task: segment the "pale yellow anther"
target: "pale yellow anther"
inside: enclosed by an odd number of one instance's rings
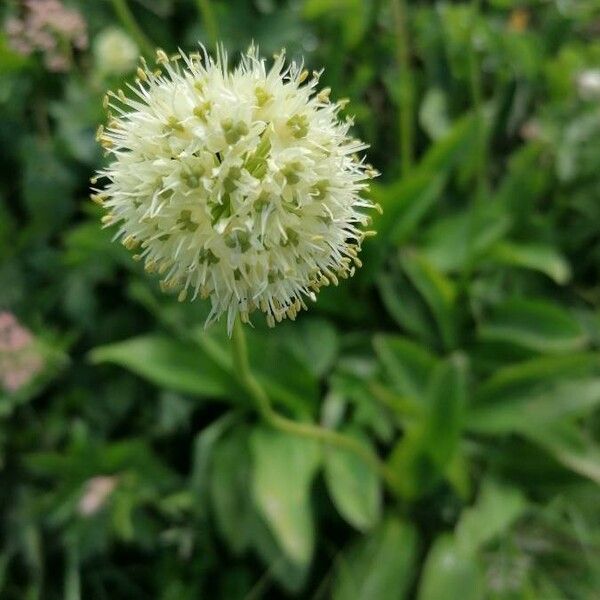
[[[160,48],[156,50],[156,62],[160,64],[167,64],[169,61],[167,54]]]
[[[329,101],[329,97],[331,93],[331,88],[327,87],[326,87],[317,94],[317,97],[320,102],[324,102],[324,103]]]

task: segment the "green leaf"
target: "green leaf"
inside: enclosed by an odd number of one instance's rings
[[[210,460],[214,449],[219,439],[224,433],[240,417],[236,412],[230,411],[212,422],[198,433],[195,437],[193,445],[192,466],[189,483],[189,488],[194,493],[198,500],[202,510],[207,502],[207,494],[209,487],[209,482]]]
[[[565,310],[554,304],[539,300],[523,299],[512,299],[498,307],[492,317],[480,327],[479,332],[480,340],[511,343],[517,346],[543,353],[562,353],[581,349],[587,343],[587,336],[578,322]]]
[[[526,436],[551,454],[559,462],[576,473],[588,478],[600,485],[600,447],[591,439],[583,434],[575,424],[561,421],[548,426],[528,430]]]
[[[339,23],[339,34],[341,43],[346,47],[352,47],[359,43],[365,34],[369,23],[369,14],[371,1],[367,0],[305,0],[304,5],[304,14],[306,18],[313,20],[321,20],[325,19],[334,21]]]
[[[212,505],[218,530],[229,545],[233,552],[239,555],[247,548],[249,541],[252,508],[247,492],[250,482],[250,464],[248,448],[248,430],[238,427],[218,441],[213,451],[210,482],[210,493]]]
[[[419,225],[435,205],[440,197],[451,169],[460,161],[469,147],[475,133],[475,120],[469,115],[456,121],[450,130],[431,146],[416,168],[407,176],[388,186],[372,185],[372,198],[383,207],[383,215],[373,217],[373,229],[379,233],[374,240],[365,245],[364,254],[365,271],[373,278],[383,263],[389,242],[397,244],[404,243],[412,237]]]
[[[527,506],[525,499],[518,489],[501,485],[492,480],[486,479],[483,484],[475,505],[463,512],[455,531],[456,543],[462,554],[475,557],[482,547],[500,537],[511,526],[514,521],[522,515]]]
[[[475,557],[465,556],[459,552],[452,536],[446,535],[436,539],[427,556],[419,585],[418,600],[477,600],[483,597],[483,589],[484,577],[480,566]]]
[[[31,235],[42,239],[61,229],[75,210],[74,193],[76,186],[75,174],[61,159],[54,142],[32,138],[25,138],[23,142],[22,155],[23,164],[21,185],[23,200],[30,218]]]
[[[529,360],[513,364],[498,370],[480,385],[475,395],[475,405],[491,404],[502,401],[509,397],[526,394],[541,384],[550,384],[562,380],[570,380],[584,378],[600,374],[600,355],[588,351],[588,353],[575,353],[559,356],[542,356]]]
[[[353,453],[330,445],[324,452],[324,467],[325,481],[330,495],[340,515],[356,528],[363,531],[370,529],[380,518],[382,497],[381,482],[376,472],[362,460]],[[357,436],[365,446],[374,450],[368,439],[364,436]],[[357,435],[347,432],[346,435]]]
[[[390,241],[396,244],[402,244],[412,236],[419,224],[439,199],[447,181],[447,176],[444,172],[433,176],[424,173],[416,177],[403,180],[406,184],[396,192],[391,207],[389,201],[385,203],[384,211],[392,211],[396,217],[387,216],[392,224],[388,236]]]
[[[423,342],[429,346],[435,346],[437,338],[436,337],[435,326],[419,293],[398,273],[391,274],[382,272],[377,278],[377,286],[384,305],[390,315],[400,327],[418,337]]]
[[[291,560],[286,554],[282,553],[280,545],[265,522],[254,511],[251,524],[252,528],[250,540],[254,548],[264,563],[269,574],[286,590],[298,594],[306,583],[310,568],[310,564],[300,564]],[[236,595],[230,600],[235,600]]]
[[[424,257],[439,270],[445,273],[462,271],[467,264],[475,264],[486,257],[492,247],[507,234],[511,225],[511,218],[502,205],[487,203],[473,213],[463,212],[439,219],[425,232],[425,240],[421,250]]]
[[[571,268],[564,256],[551,246],[547,246],[536,244],[527,244],[505,241],[500,241],[491,250],[491,259],[502,264],[534,270],[545,274],[559,284],[563,285],[568,282],[571,276]]]
[[[312,557],[315,540],[315,529],[310,501],[310,491],[312,482],[320,463],[320,449],[318,443],[313,440],[286,434],[264,427],[259,427],[251,433],[250,444],[253,459],[252,494],[256,505],[285,554],[294,562],[300,565],[307,565]]]
[[[467,427],[473,431],[490,434],[515,433],[525,433],[556,422],[568,417],[585,414],[600,405],[600,377],[577,380],[560,381],[549,384],[541,383],[529,391],[515,394],[493,403],[475,405],[470,408],[467,419]]]
[[[404,435],[395,446],[390,456],[389,465],[394,471],[402,474],[399,481],[399,493],[408,499],[413,499],[422,495],[443,476],[448,476],[457,481],[460,487],[464,487],[457,469],[460,466],[457,453],[463,422],[463,414],[466,401],[465,361],[463,357],[456,355],[445,361],[438,363],[431,376],[425,397],[424,410],[406,430]]]
[[[463,423],[463,414],[466,403],[466,385],[465,358],[457,355],[446,361],[440,363],[434,372],[428,391],[428,404],[424,427],[423,442],[424,451],[428,453],[441,472],[451,460],[457,448]]]
[[[319,318],[303,318],[288,328],[288,345],[296,358],[316,377],[323,377],[332,366],[339,351],[339,342],[336,329],[329,321]]]
[[[184,342],[157,334],[151,334],[95,348],[89,354],[90,360],[95,364],[106,362],[114,363],[127,369],[161,387],[199,396],[230,400],[234,397],[239,397],[239,391],[233,383],[232,377],[207,356],[198,345],[188,342]]]
[[[389,380],[396,390],[400,393],[419,399],[423,398],[431,373],[435,366],[436,360],[426,347],[411,340],[400,336],[384,335],[376,335],[373,340],[373,346]]]
[[[412,283],[422,296],[430,310],[437,324],[445,348],[452,349],[456,343],[456,331],[457,317],[455,309],[456,290],[452,282],[448,279],[423,257],[413,252],[403,252],[401,256],[402,267]]]
[[[391,517],[383,522],[373,531],[340,556],[333,588],[332,599],[337,600],[400,600],[405,598],[412,580],[417,548],[417,533],[412,525]]]

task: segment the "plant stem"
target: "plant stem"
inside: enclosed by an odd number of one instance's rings
[[[401,172],[405,177],[412,167],[413,161],[414,115],[414,95],[413,76],[410,63],[410,46],[407,7],[405,0],[391,0],[391,8],[395,31],[395,38],[396,58],[400,73],[399,123],[400,127]]]
[[[126,1],[127,0],[111,0],[115,12],[119,20],[125,29],[127,30],[138,45],[142,53],[149,57],[153,55],[155,50],[155,46],[146,35],[138,24]]]
[[[477,172],[477,194],[476,199],[478,203],[484,198],[487,190],[487,149],[481,75],[480,65],[477,56],[477,49],[475,43],[475,36],[472,32],[469,48],[469,56],[468,60],[469,68],[469,78],[470,92],[477,123],[477,146],[476,150]],[[471,5],[471,30],[475,33],[480,9],[481,0],[472,0]]]
[[[486,127],[483,100],[480,64],[478,60],[475,35],[481,4],[481,0],[471,0],[471,35],[468,52],[469,82],[471,99],[475,116],[476,130],[475,150],[476,186],[468,211],[467,230],[465,239],[466,249],[466,254],[464,266],[461,277],[461,288],[464,293],[468,293],[469,284],[471,279],[474,266],[474,238],[476,234],[477,219],[482,203],[485,199],[488,191],[487,180],[487,154]]]
[[[232,338],[234,368],[239,381],[251,396],[255,403],[258,411],[266,422],[274,428],[290,434],[314,439],[322,442],[354,453],[378,473],[392,490],[397,490],[399,485],[397,475],[369,449],[356,439],[335,431],[309,423],[301,423],[278,414],[273,408],[266,392],[252,373],[249,363],[246,339],[242,324],[238,318],[234,326]]]
[[[216,50],[218,45],[219,35],[218,27],[214,11],[211,0],[195,0],[205,28],[209,38],[211,47]]]

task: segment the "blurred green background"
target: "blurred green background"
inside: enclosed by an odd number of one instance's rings
[[[0,12],[0,597],[7,600],[332,598],[339,600],[591,599],[600,597],[600,5],[597,0],[473,0],[469,2],[385,0],[183,0],[3,1]],[[362,270],[338,288],[328,288],[299,320],[266,331],[259,317],[249,335],[252,367],[280,413],[347,433],[380,455],[396,478],[390,486],[353,453],[273,430],[261,422],[232,371],[229,342],[220,325],[203,332],[206,303],[182,304],[165,295],[99,224],[99,209],[88,200],[89,177],[104,161],[94,139],[104,91],[135,77],[137,56],[155,48],[192,50],[199,40],[211,48],[218,38],[233,57],[254,39],[267,57],[284,47],[310,69],[326,68],[321,82],[333,89],[332,98],[350,97],[356,134],[372,146],[368,157],[383,175],[373,186],[373,196],[385,209],[374,225],[380,234],[365,245]]]

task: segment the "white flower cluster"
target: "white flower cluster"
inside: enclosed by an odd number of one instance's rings
[[[120,224],[117,235],[128,249],[136,249],[147,271],[162,274],[162,289],[179,291],[179,299],[211,298],[210,323],[226,313],[230,332],[237,314],[246,323],[251,312],[260,308],[271,326],[287,317],[294,319],[309,297],[312,301],[320,287],[353,274],[363,238],[373,233],[362,229],[371,220],[363,211],[377,206],[365,197],[369,179],[378,174],[357,155],[366,145],[348,135],[351,119],[340,120],[338,114],[344,102],[330,103],[328,89],[316,91],[320,73],[311,76],[295,62],[286,67],[283,51],[269,70],[255,48],[250,49],[231,73],[223,51],[214,60],[205,53],[169,56],[157,50],[157,70],[150,70],[143,60],[129,97],[121,90],[106,95],[105,105],[109,112],[108,125],[99,128],[98,139],[113,159],[93,180],[105,179],[104,188],[93,188],[93,198],[107,209],[104,225]]]

